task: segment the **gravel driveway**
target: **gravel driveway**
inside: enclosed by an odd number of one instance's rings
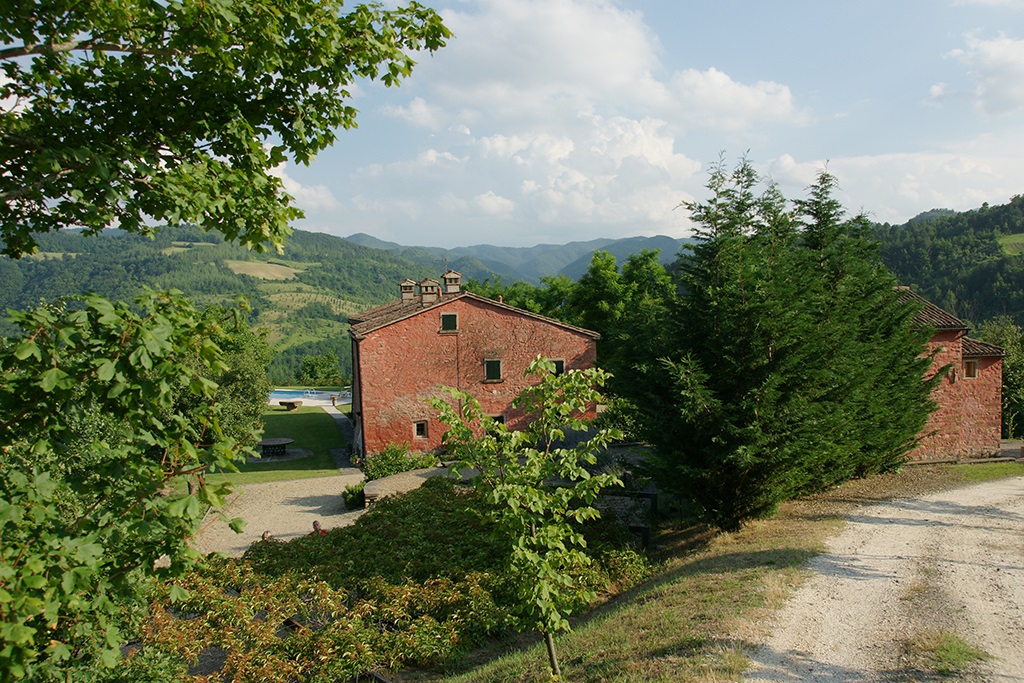
[[[747,674],[748,681],[827,681],[831,683],[926,680],[904,647],[927,631],[951,633],[992,656],[959,679],[997,682],[1024,681],[1024,478],[1014,478],[904,501],[863,508],[854,513],[844,531],[829,543],[829,552],[809,563],[813,575],[777,615],[769,639],[753,654],[754,668]]]
[[[253,484],[238,486],[235,493],[230,497],[224,511],[228,518],[241,517],[248,522],[243,534],[236,534],[215,513],[208,514],[191,544],[203,554],[216,551],[235,557],[241,556],[252,542],[259,541],[264,530],[269,530],[274,537],[286,540],[309,533],[314,520],[320,520],[324,529],[350,525],[365,510],[345,511],[341,495],[345,487],[363,480],[361,472],[334,476]]]

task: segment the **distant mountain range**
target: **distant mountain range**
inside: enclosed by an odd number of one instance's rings
[[[584,274],[589,266],[594,252],[599,250],[609,252],[621,263],[630,255],[645,250],[659,250],[662,263],[667,264],[674,261],[682,245],[694,241],[688,238],[680,239],[665,236],[597,239],[560,245],[544,244],[531,247],[503,247],[491,245],[480,245],[448,249],[436,247],[407,246],[381,240],[365,233],[356,233],[343,239],[364,247],[392,252],[405,259],[422,263],[435,263],[444,268],[452,268],[465,276],[480,280],[498,277],[505,283],[524,281],[537,285],[542,277],[563,275],[575,280]]]

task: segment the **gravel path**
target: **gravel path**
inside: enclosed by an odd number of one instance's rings
[[[251,543],[260,540],[262,533],[268,529],[275,538],[286,540],[310,533],[314,520],[320,520],[324,529],[350,525],[364,510],[346,511],[341,496],[345,486],[362,481],[364,476],[360,473],[325,477],[253,484],[239,486],[228,502],[224,511],[228,518],[241,517],[247,521],[243,534],[236,534],[214,513],[208,514],[192,543],[195,548],[204,554],[217,551],[235,557],[241,556]]]
[[[1024,681],[1024,478],[1014,478],[924,497],[856,510],[844,531],[829,543],[829,551],[809,564],[813,575],[777,615],[769,639],[753,654],[754,668],[747,674],[748,681],[857,683],[928,680],[907,655],[905,645],[929,630],[951,633],[991,655],[991,659],[952,680]]]
[[[213,511],[208,513],[191,545],[204,554],[218,552],[237,557],[242,555],[252,542],[259,541],[264,531],[269,531],[276,538],[286,540],[310,533],[314,520],[320,520],[324,529],[350,525],[364,510],[346,511],[341,495],[346,486],[358,483],[364,479],[362,472],[350,464],[347,449],[343,447],[331,450],[338,468],[339,475],[335,476],[243,485],[236,487],[236,492],[229,498],[223,513],[228,518],[240,517],[247,522],[244,532],[238,535]],[[344,443],[352,443],[352,424],[347,417],[330,404],[330,393],[322,392],[322,398],[304,397],[304,405],[317,405],[334,418]]]

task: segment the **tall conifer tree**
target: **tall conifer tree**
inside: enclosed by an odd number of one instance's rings
[[[762,180],[746,160],[730,173],[721,163],[711,171],[709,201],[687,204],[699,226],[699,242],[680,266],[681,300],[668,327],[677,334],[674,346],[667,344],[636,364],[644,379],[633,398],[649,438],[659,447],[655,467],[663,485],[693,500],[705,518],[725,528],[735,528],[746,519],[770,513],[781,501],[857,476],[898,467],[930,413],[930,385],[923,380],[930,361],[923,354],[927,332],[913,326],[914,310],[897,302],[893,278],[880,263],[877,246],[868,239],[863,216],[844,222],[842,206],[833,198],[835,179],[824,171],[792,212],[774,185],[762,190]]]

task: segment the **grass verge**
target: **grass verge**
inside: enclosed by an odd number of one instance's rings
[[[926,630],[915,635],[905,646],[905,654],[909,665],[926,674],[942,676],[954,676],[960,674],[973,665],[989,659],[989,654],[967,642],[954,633],[948,631]]]
[[[683,520],[669,521],[653,539],[661,569],[652,580],[619,596],[573,622],[574,630],[556,639],[565,679],[571,681],[673,681],[707,683],[739,680],[748,661],[743,652],[757,642],[767,618],[778,609],[806,577],[804,562],[824,550],[824,542],[842,528],[844,516],[856,506],[928,493],[1009,476],[1024,475],[1024,466],[1015,462],[978,465],[946,465],[907,467],[901,472],[848,483],[823,494],[785,504],[775,517],[750,523],[737,533],[716,533],[707,527],[685,524]],[[457,681],[461,683],[547,680],[546,650],[537,637],[525,636],[503,641],[477,651],[449,671],[405,671],[398,678],[403,681]]]

